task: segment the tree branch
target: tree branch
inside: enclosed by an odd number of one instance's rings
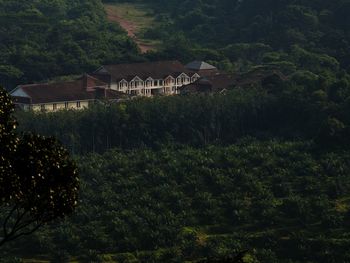
[[[40,223],[38,224],[33,228],[32,229],[25,232],[19,233],[15,235],[14,235],[6,241],[11,241],[18,238],[22,236],[29,235],[31,234],[40,228],[40,227],[44,224]]]
[[[13,214],[17,209],[17,205],[15,205],[11,210],[5,219],[3,225],[3,231],[5,236],[7,236],[7,224],[9,220],[12,216]]]
[[[41,221],[38,219],[23,220],[28,213],[27,209],[22,211],[24,212],[19,211],[22,210],[16,205],[15,205],[8,214],[5,219],[3,223],[3,232],[4,236],[3,237],[0,241],[0,246],[4,245],[7,242],[15,239],[21,236],[31,234],[41,226],[44,224],[42,223],[38,223]],[[38,224],[32,229],[28,231],[24,232],[21,233],[20,231],[28,227],[36,221]],[[15,221],[11,227],[9,227],[9,222],[14,216],[14,214],[16,214]]]

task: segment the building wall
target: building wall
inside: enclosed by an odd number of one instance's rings
[[[157,94],[171,95],[175,94],[179,94],[178,88],[184,85],[186,85],[196,81],[199,76],[194,79],[192,74],[189,76],[183,72],[178,78],[172,78],[168,77],[164,79],[153,79],[149,82],[143,80],[143,85],[137,87],[131,84],[132,81],[128,82],[128,87],[119,87],[120,82],[112,78],[111,89],[116,90],[130,94],[141,96],[146,96],[150,97]]]
[[[12,96],[25,97],[29,98],[27,97],[30,97],[21,89],[23,88],[19,88],[17,89],[12,92],[10,92],[11,97]]]
[[[36,104],[30,105],[30,107],[33,111],[38,111],[36,112],[42,111],[47,112],[51,112],[68,109],[81,109],[88,108],[89,106],[89,101],[71,101],[69,102],[60,102],[54,103]],[[80,107],[77,106],[77,102],[80,102]],[[24,107],[25,111],[27,109],[29,109],[29,107]]]

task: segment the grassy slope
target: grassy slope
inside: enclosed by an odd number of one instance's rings
[[[129,36],[134,39],[143,53],[151,50],[155,50],[161,43],[158,41],[143,38],[142,34],[146,29],[150,28],[155,25],[155,21],[152,14],[152,10],[147,7],[147,6],[139,4],[123,3],[118,3],[114,4],[105,4],[105,7],[107,14],[109,20],[118,23],[127,31]]]

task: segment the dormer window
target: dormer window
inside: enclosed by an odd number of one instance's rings
[[[124,80],[123,80],[119,82],[119,90],[122,90],[127,88],[128,86],[128,82]]]
[[[146,87],[152,87],[153,85],[153,81],[149,80],[147,80],[146,83]]]
[[[183,73],[177,77],[177,84],[179,85],[183,84],[187,84],[189,83],[191,79],[186,75],[188,74]]]
[[[200,78],[201,77],[197,74],[194,74],[191,79],[192,82],[194,82]]]
[[[137,80],[136,82],[135,80],[136,86],[137,88],[142,87],[143,87],[143,81],[141,81]]]
[[[156,81],[155,81],[150,77],[146,79],[145,83],[145,87],[151,87],[155,85],[156,83]]]
[[[169,76],[170,77],[166,78],[165,83],[167,85],[171,85],[175,83],[175,79],[173,77]]]

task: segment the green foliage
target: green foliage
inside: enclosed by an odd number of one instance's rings
[[[348,1],[336,0],[329,3],[322,1],[310,1],[304,0],[300,1],[288,0],[283,1],[271,0],[262,2],[257,0],[225,0],[197,1],[193,2],[182,0],[171,0],[167,1],[155,0],[141,1],[151,5],[162,22],[157,28],[151,28],[152,32],[157,31],[156,37],[164,40],[165,46],[159,57],[170,57],[174,54],[178,58],[187,62],[188,58],[195,59],[205,59],[205,56],[200,56],[197,51],[204,48],[214,51],[235,65],[235,70],[244,72],[256,65],[273,63],[278,66],[289,64],[287,72],[297,69],[304,69],[319,73],[323,69],[337,71],[339,67],[345,69],[349,69],[350,59],[348,52],[350,48],[349,28],[344,25],[349,21],[345,14],[349,7]],[[179,39],[179,35],[183,36],[189,44],[184,53],[178,52],[174,45]],[[215,63],[225,60],[216,58]],[[138,2],[129,0],[128,2]]]
[[[69,153],[54,138],[43,138],[37,135],[25,135],[20,141],[17,147],[14,163],[16,177],[12,176],[12,181],[18,180],[14,189],[8,188],[9,194],[9,200],[14,200],[18,206],[30,212],[32,216],[46,222],[50,221],[58,217],[62,217],[71,213],[77,204],[78,182],[77,170],[73,161],[69,159]],[[5,195],[8,192],[4,191]]]
[[[350,113],[349,38],[349,4],[347,0],[323,1],[265,0],[214,0],[210,1],[146,0],[155,10],[157,26],[144,33],[147,37],[162,38],[164,49],[146,55],[144,59],[178,59],[184,62],[194,59],[205,60],[228,72],[245,72],[241,78],[250,79],[264,70],[279,70],[289,76],[285,82],[273,76],[244,89],[238,88],[224,94],[144,98],[113,104],[100,104],[83,111],[65,111],[47,114],[17,112],[21,130],[59,138],[76,157],[82,176],[80,205],[75,215],[59,226],[53,225],[13,244],[13,255],[31,256],[46,255],[47,259],[63,262],[71,256],[82,262],[198,262],[229,258],[244,251],[243,262],[349,262],[350,183],[349,178]],[[41,80],[59,75],[76,74],[96,68],[102,63],[117,62],[139,59],[135,46],[121,29],[106,22],[101,3],[97,0],[81,1],[0,1],[0,81],[11,85],[18,81]],[[70,212],[76,196],[76,180],[60,174],[57,164],[72,171],[73,165],[66,157],[58,164],[57,159],[67,154],[56,141],[35,136],[21,137],[13,132],[15,121],[10,114],[12,107],[6,93],[0,93],[5,102],[0,105],[1,120],[1,153],[12,154],[18,151],[43,158],[42,163],[27,163],[20,155],[15,166],[7,159],[0,159],[1,174],[11,171],[28,172],[28,177],[13,181],[10,177],[0,177],[1,194],[12,188],[24,188],[15,195],[7,195],[3,202],[22,196],[34,196],[27,204],[36,216],[48,205],[48,218],[58,214],[55,208]],[[39,174],[55,173],[64,181],[41,181]],[[31,194],[39,189],[44,200],[42,207],[33,206],[42,199]],[[57,191],[67,179],[73,187],[67,191]],[[64,207],[51,206],[50,198],[63,201]],[[44,187],[47,183],[54,186],[53,195]],[[46,158],[46,152],[52,152],[56,156]]]
[[[186,144],[194,146],[201,146],[214,143],[227,144],[235,143],[239,138],[250,136],[258,138],[280,138],[289,139],[300,138],[317,141],[320,149],[337,148],[345,149],[349,143],[350,112],[349,108],[350,94],[349,75],[324,81],[323,76],[307,71],[297,71],[285,82],[273,76],[265,79],[261,84],[257,83],[254,87],[241,89],[237,88],[225,94],[161,97],[151,99],[141,98],[116,104],[102,104],[83,111],[63,111],[55,113],[41,114],[30,112],[18,112],[17,115],[20,122],[22,131],[34,131],[47,136],[56,136],[74,153],[102,152],[115,147],[128,149],[146,146],[155,147],[160,144],[175,143]],[[254,78],[254,74],[249,73],[242,76],[247,79]]]
[[[22,248],[22,253],[29,253],[34,256],[40,251],[45,254],[47,250],[38,241],[39,237],[46,237],[45,245],[50,244],[58,251],[65,250],[73,256],[77,256],[84,262],[84,258],[100,262],[103,254],[109,255],[118,262],[137,262],[141,259],[146,262],[181,262],[203,258],[223,258],[237,254],[248,249],[249,262],[285,262],[320,262],[326,255],[330,262],[345,262],[350,259],[344,253],[348,250],[347,219],[348,209],[338,211],[336,203],[349,195],[349,152],[318,154],[311,142],[283,142],[274,140],[263,142],[248,138],[230,146],[209,146],[199,149],[186,146],[162,146],[158,150],[146,149],[136,149],[131,151],[111,150],[102,155],[94,154],[77,158],[82,176],[81,203],[76,214],[61,227],[53,227],[32,237],[32,242],[37,245],[31,252]],[[328,249],[315,249],[320,246]]]
[[[79,1],[69,1],[65,0],[45,1],[23,0],[19,1],[9,0],[0,2],[0,83],[9,89],[24,82],[40,81],[61,75],[80,74],[85,71],[92,71],[104,63],[121,62],[137,56],[137,49],[135,44],[127,37],[125,32],[117,25],[108,23],[101,2],[97,0]]]

